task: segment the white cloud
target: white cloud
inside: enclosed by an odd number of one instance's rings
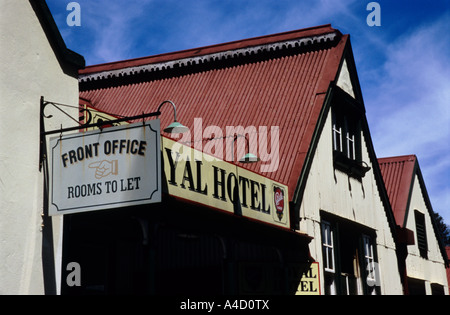
[[[82,16],[82,28],[71,28],[64,24],[67,13],[57,0],[49,0],[60,18],[60,30],[67,42],[86,57],[87,65],[126,59],[214,44],[235,40],[318,25],[348,19],[355,20],[350,8],[357,0],[344,0],[338,2],[334,0],[282,1],[263,0],[253,1],[229,0],[225,2],[205,0],[147,0],[143,1],[133,0],[126,1],[88,0],[79,0]],[[361,15],[360,20],[365,22],[365,16]]]
[[[448,22],[450,14],[444,14],[442,18],[430,24],[420,26],[387,46],[386,63],[379,70],[369,93],[370,98],[365,98],[373,138],[376,151],[379,157],[409,154],[416,154],[418,158],[435,211],[441,212],[446,221],[450,223],[450,201],[447,194],[450,190],[450,166],[448,160],[450,153],[450,85],[450,59],[448,53],[450,49],[450,39],[447,35],[450,31]]]
[[[220,2],[207,0],[184,0],[182,6],[170,6],[171,11],[168,17],[171,23],[160,24],[171,28],[167,38],[160,43],[162,51],[173,51],[176,44],[175,50],[197,47],[258,36],[330,23],[339,16],[343,19],[350,17],[354,19],[349,6],[358,0],[344,0],[338,2],[334,0],[314,0],[302,1],[294,0],[282,1],[264,0],[252,1],[230,0]],[[168,7],[158,7],[161,15],[166,15]],[[361,21],[365,21],[365,16],[361,15]]]
[[[153,1],[151,0],[145,0],[139,1],[135,0],[125,1],[112,1],[101,0],[97,1],[80,1],[82,16],[82,31],[87,41],[78,45],[86,45],[92,50],[87,54],[88,64],[92,64],[106,62],[121,60],[129,58],[134,41],[133,40],[140,32],[135,22],[143,16],[146,12],[145,7]],[[75,35],[79,30],[71,29],[71,35]],[[63,32],[66,34],[67,30]]]
[[[376,119],[373,124],[374,136],[380,144],[380,153],[387,154],[397,153],[402,154],[409,153],[403,150],[418,149],[428,155],[448,150],[450,118],[449,106],[450,102],[450,76],[450,61],[448,54],[450,47],[450,40],[441,35],[445,27],[450,31],[443,18],[434,24],[420,29],[388,46],[387,53],[388,59],[381,70],[382,74],[379,78],[377,95],[371,93],[374,98],[367,100]],[[395,138],[385,136],[387,133],[402,141],[395,141]]]

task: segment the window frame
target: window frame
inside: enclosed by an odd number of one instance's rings
[[[337,280],[336,251],[335,232],[334,228],[330,222],[322,220],[321,225],[321,234],[323,265],[324,276],[325,294],[330,295],[336,295],[338,292],[337,287],[338,283]],[[331,257],[332,263],[332,268],[330,268],[329,257]],[[329,250],[331,251],[331,255],[329,255]]]
[[[338,217],[326,211],[321,210],[321,222],[320,220],[322,253],[323,260],[322,265],[322,270],[324,275],[325,293],[331,295],[340,294],[377,295],[381,294],[381,278],[378,264],[377,241],[377,235],[375,230],[356,222]],[[327,258],[327,247],[333,248],[333,268],[330,268]],[[333,236],[332,238],[333,244],[327,239],[331,232]]]
[[[351,117],[345,113],[339,112],[339,109],[333,109],[332,113],[333,127],[332,125],[333,135],[333,150],[336,155],[341,155],[351,161],[357,162],[362,160],[360,149],[360,143],[358,143],[361,137],[358,137],[358,132],[360,132],[359,121],[355,118]]]
[[[343,145],[342,130],[342,126],[338,125],[338,121],[335,113],[334,110],[332,114],[333,126],[333,150],[338,152],[342,152],[343,150]],[[339,145],[339,148],[336,147]],[[337,141],[339,138],[339,142]]]
[[[428,252],[429,248],[428,243],[428,239],[426,225],[426,221],[425,214],[421,212],[418,210],[414,210],[415,227],[416,231],[417,246],[421,257],[427,259],[428,259]],[[419,231],[419,230],[423,230],[424,231]]]
[[[342,171],[355,178],[360,179],[365,176],[366,168],[362,160],[362,121],[365,114],[364,106],[344,91],[338,87],[335,87],[331,103],[332,127],[332,143],[334,166],[338,170]]]
[[[344,120],[346,128],[346,141],[347,157],[351,160],[356,161],[357,159],[356,142],[355,137],[356,139],[356,131],[354,130],[350,130],[349,122],[347,118],[345,116]]]
[[[376,260],[374,248],[373,241],[371,237],[363,234],[362,236],[363,244],[364,266],[366,270],[366,279],[365,279],[367,284],[371,283],[374,284],[372,287],[376,286],[377,281],[378,283],[378,278],[376,268]]]
[[[323,264],[324,266],[324,271],[331,273],[336,273],[336,266],[335,249],[334,232],[332,227],[330,223],[326,221],[322,221],[321,226],[322,224],[322,248],[324,260]],[[331,262],[332,266],[333,267],[329,268],[330,264],[329,259],[331,256]]]

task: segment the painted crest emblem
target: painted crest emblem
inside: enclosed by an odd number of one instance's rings
[[[284,215],[284,202],[285,197],[284,195],[284,191],[282,188],[274,186],[274,202],[276,210],[277,217],[278,217],[281,221]]]

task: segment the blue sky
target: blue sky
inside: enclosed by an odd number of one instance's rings
[[[386,0],[377,1],[381,8],[381,26],[368,27],[367,22],[369,0],[152,0],[78,0],[81,10],[81,26],[68,27],[66,20],[69,13],[66,9],[71,0],[46,0],[49,6],[67,46],[84,56],[88,65],[140,57],[192,48],[330,23],[343,33],[350,34],[375,149],[378,157],[417,154],[434,210],[439,213],[450,223],[450,1]]]

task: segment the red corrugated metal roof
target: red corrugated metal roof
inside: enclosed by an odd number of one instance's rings
[[[415,155],[406,155],[408,156],[403,156],[384,158],[378,159],[381,171],[385,184],[397,225],[404,227],[406,223],[405,220],[408,202],[412,186],[412,182],[417,158]]]
[[[177,106],[177,119],[194,131],[194,118],[202,118],[202,127],[217,126],[225,133],[227,126],[268,126],[278,126],[280,131],[279,146],[279,166],[277,171],[262,175],[290,186],[291,196],[295,190],[330,83],[336,79],[349,37],[326,25],[319,27],[245,40],[168,54],[88,67],[80,72],[80,97],[88,100],[97,108],[109,113],[129,116],[155,111],[161,102],[171,99]],[[162,109],[161,125],[166,126],[172,122],[173,116],[172,109]],[[259,174],[262,162],[254,164],[241,165]],[[209,67],[189,69],[207,63]],[[271,139],[268,135],[269,150]],[[192,138],[194,142],[203,140]]]

